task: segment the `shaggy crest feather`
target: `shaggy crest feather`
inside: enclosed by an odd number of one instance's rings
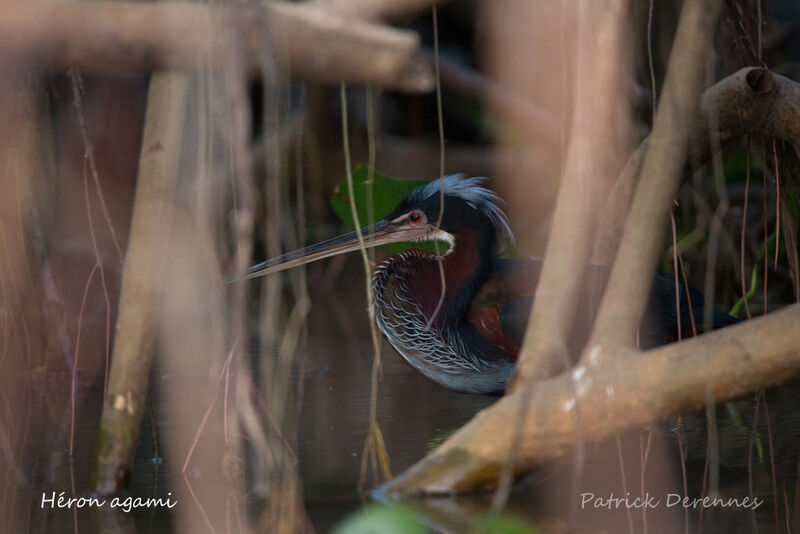
[[[513,243],[514,237],[503,209],[504,202],[496,193],[482,186],[489,180],[485,177],[478,177],[466,178],[462,172],[435,179],[411,192],[407,198],[410,202],[424,201],[434,195],[440,194],[440,188],[444,188],[444,194],[460,198],[473,208],[486,214],[499,236]]]

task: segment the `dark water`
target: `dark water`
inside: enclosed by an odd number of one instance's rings
[[[286,438],[296,453],[306,510],[317,532],[327,532],[369,499],[369,494],[357,492],[362,450],[368,429],[372,356],[362,280],[352,275],[345,286],[312,292],[313,307],[308,319],[308,335],[298,349],[294,367],[280,379],[292,385],[284,413],[297,415]],[[695,497],[703,492],[707,439],[703,412],[685,417],[686,491],[673,421],[631,432],[620,439],[584,447],[583,456],[573,455],[530,476],[515,488],[506,511],[550,532],[566,531],[570,522],[588,532],[640,532],[647,526],[648,532],[682,532],[687,519],[690,531],[699,532],[700,510],[666,505],[670,494]],[[749,495],[752,475],[753,494],[764,501],[757,511],[719,506],[703,510],[703,532],[752,532],[756,521],[761,532],[786,531],[787,523],[797,531],[798,501],[797,478],[800,431],[799,388],[769,389],[768,396],[778,499],[774,500],[768,435],[762,407],[759,426],[761,453],[755,446],[750,471],[747,460],[751,433],[733,425],[728,408],[718,409],[720,450],[719,495],[741,499]],[[74,487],[79,494],[88,487],[90,458],[98,421],[102,382],[94,380],[83,388],[77,442],[81,445],[74,462],[68,462],[67,444],[62,440],[32,444],[40,449],[35,488],[26,490],[18,505],[30,507],[30,532],[171,532],[177,521],[173,511],[163,506],[133,509],[129,514],[105,507],[99,510],[41,509],[42,497]],[[378,419],[386,442],[393,474],[398,474],[424,456],[429,448],[493,402],[492,398],[450,393],[418,375],[384,344],[382,377],[378,397]],[[190,469],[185,480],[169,475],[184,460],[170,457],[165,424],[172,408],[159,394],[178,378],[156,368],[153,381],[153,417],[144,417],[138,454],[127,497],[177,499],[177,484],[203,486],[206,473],[200,468]],[[433,528],[456,532],[469,530],[474,519],[487,514],[491,495],[473,495],[463,497],[410,502]],[[650,495],[654,508],[611,506],[595,500]],[[752,425],[754,403],[749,395],[735,406],[747,429]],[[183,500],[175,507],[193,515],[203,513],[197,503]],[[582,475],[576,475],[577,461],[583,461]],[[352,260],[344,268],[356,270],[359,264]],[[261,357],[270,357],[269,351],[261,348]],[[197,407],[198,421],[204,407]]]

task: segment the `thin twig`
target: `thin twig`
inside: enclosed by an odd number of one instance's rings
[[[96,264],[99,267],[102,291],[106,306],[106,327],[105,360],[103,398],[103,406],[107,399],[110,362],[111,327],[111,305],[106,282],[105,271],[99,249],[95,232],[89,194],[87,166],[91,168],[96,192],[111,233],[112,239],[119,253],[118,244],[115,237],[114,228],[110,221],[95,166],[92,146],[88,139],[82,107],[80,94],[81,90],[80,78],[78,74],[71,71],[70,75],[72,79],[73,87],[74,104],[79,117],[85,149],[83,171],[84,193],[89,230]]]
[[[780,234],[780,214],[781,216],[780,205],[781,200],[780,193],[780,176],[778,160],[776,149],[776,141],[773,137],[772,149],[774,164],[774,168],[776,180],[776,217],[775,240],[774,271],[777,271],[778,259],[778,255],[780,247],[780,242],[779,238]]]
[[[748,212],[749,190],[751,173],[750,166],[750,137],[748,134],[746,145],[746,169],[743,210],[740,238],[740,262],[742,295],[745,312],[748,319],[752,319],[749,307],[748,298],[748,291],[746,285],[745,254],[746,232],[746,227]]]
[[[648,431],[648,437],[646,446],[643,445],[643,436],[640,435],[640,441],[641,465],[640,474],[641,496],[644,501],[645,497],[645,480],[646,468],[649,456],[653,433],[652,431]],[[648,530],[647,515],[646,513],[647,507],[643,505],[642,510],[643,532],[647,534]]]
[[[767,182],[766,178],[767,172],[766,151],[762,144],[762,153],[764,157],[762,159],[762,190],[764,193],[762,196],[762,211],[763,233],[764,250],[763,259],[763,313],[765,316],[768,312],[768,256],[769,256],[767,248],[768,242],[768,213],[766,193],[767,189]],[[776,240],[776,248],[778,244]]]
[[[776,472],[771,421],[768,409],[768,404],[766,399],[766,395],[761,394],[761,397],[767,428],[768,441],[772,489],[775,527],[777,530],[779,523],[778,500],[777,485]]]
[[[219,374],[215,386],[215,391],[212,400],[207,407],[195,433],[194,437],[186,456],[181,472],[185,474],[194,451],[205,428],[208,419],[219,395],[220,387],[222,380],[226,375],[236,348],[239,342],[235,342],[229,352],[222,369]]]
[[[188,475],[184,474],[183,479],[191,496],[193,501],[199,510],[201,515],[212,534],[216,534],[216,530],[213,525],[204,507],[198,498],[189,480]]]
[[[615,438],[617,448],[619,465],[623,491],[623,495],[627,495],[628,493],[626,477],[625,473],[624,462],[621,439],[618,434]],[[634,529],[632,515],[630,507],[625,507],[630,534],[634,534],[635,530]]]
[[[439,142],[439,176],[444,178],[445,160],[445,144],[443,118],[441,87],[437,8],[433,3],[432,10],[434,49],[434,71],[437,108],[437,119]],[[440,251],[440,242],[435,239],[434,244],[439,271],[441,291],[436,307],[426,323],[429,330],[441,310],[446,294],[446,283],[443,262],[443,257]],[[439,195],[439,212],[436,224],[436,231],[440,229],[444,214],[444,182],[440,180]]]
[[[759,63],[763,65],[763,45],[762,28],[763,24],[762,9],[762,4],[761,0],[756,0],[757,10],[757,29],[758,59]]]
[[[367,286],[368,304],[368,312],[370,323],[370,333],[373,346],[373,363],[370,380],[370,414],[369,418],[370,434],[372,441],[371,451],[377,461],[379,456],[382,460],[381,465],[385,479],[391,478],[388,453],[385,448],[379,424],[377,418],[379,383],[382,369],[381,358],[381,339],[377,329],[375,314],[373,287],[369,282]],[[368,158],[369,166],[367,179],[368,221],[372,233],[374,220],[374,174],[377,148],[374,118],[374,104],[373,97],[374,89],[371,85],[367,87],[367,107],[366,112],[367,118]],[[370,248],[368,252],[370,264],[374,264],[375,248]],[[365,476],[364,466],[362,463],[362,473],[358,483],[360,488]],[[373,467],[373,471],[377,477],[377,468]],[[364,272],[367,278],[371,279],[368,272]],[[364,456],[366,455],[366,442]]]
[[[99,180],[99,177],[96,166],[93,147],[89,139],[85,120],[82,107],[82,84],[79,73],[71,69],[68,74],[71,80],[73,93],[73,104],[77,112],[80,129],[85,151],[85,156],[88,161],[95,188],[106,223],[120,263],[123,263],[123,255],[106,203]]]
[[[76,415],[77,376],[77,373],[82,326],[82,322],[89,288],[91,283],[98,268],[98,264],[94,264],[85,285],[78,318],[78,323],[75,348],[75,356],[72,367],[71,389],[70,430],[70,438],[69,457],[73,458]]]
[[[654,7],[654,0],[649,0],[647,27],[647,45],[648,63],[651,86],[652,104],[652,122],[654,125],[657,106],[657,91],[655,77],[653,56],[652,43],[652,30]]]
[[[678,265],[678,253],[676,227],[674,213],[670,213],[670,217],[673,245],[673,267],[674,275],[675,297],[675,302],[677,318],[677,339],[679,343],[682,339],[682,328],[680,298],[680,289]]]
[[[680,459],[683,488],[683,494],[688,496],[688,479],[686,465],[686,460],[683,442],[683,436],[682,432],[683,428],[682,423],[682,417],[679,413],[677,417],[677,434]],[[684,507],[684,534],[689,534],[689,521],[688,508]]]
[[[756,441],[758,417],[761,404],[761,397],[764,393],[764,389],[761,389],[754,394],[754,410],[753,423],[749,438],[748,449],[747,467],[748,473],[748,495],[751,499],[754,497],[753,476],[752,466],[753,448]],[[755,509],[751,509],[751,518],[755,534],[759,532],[757,517]]]
[[[683,259],[681,254],[678,254],[678,260],[681,272],[681,276],[683,281],[689,314],[693,337],[698,335],[696,320],[694,314],[691,293],[688,280],[685,271]]]
[[[341,122],[346,178],[348,186],[349,203],[351,208],[351,214],[359,245],[365,273],[366,292],[368,301],[367,311],[370,318],[370,325],[374,351],[376,355],[379,349],[377,332],[375,328],[371,279],[371,268],[356,206],[350,154],[346,84],[340,83]],[[359,486],[363,485],[366,475],[366,462],[370,454],[375,454],[375,426],[371,425],[362,455],[361,474],[359,480]],[[373,403],[371,398],[371,407],[377,405],[377,387],[372,387],[371,392],[371,397],[375,397]],[[373,364],[373,376],[376,381],[378,367]],[[373,421],[374,414],[371,409],[371,422]]]
[[[281,430],[266,402],[260,392],[257,386],[253,383],[251,383],[251,388],[259,404],[261,405],[262,409],[285,447],[292,457],[295,464],[298,463],[297,455]]]

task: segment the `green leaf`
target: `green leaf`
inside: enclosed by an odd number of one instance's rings
[[[746,177],[748,160],[746,150],[739,150],[737,151],[731,151],[725,154],[723,162],[723,173],[726,183],[730,184],[737,183],[744,183]],[[749,159],[751,174],[761,171],[757,166],[757,161],[752,157]]]
[[[800,220],[800,191],[793,191],[789,196],[787,203],[791,214],[795,222],[799,222],[797,221]]]
[[[380,220],[393,211],[403,198],[416,188],[428,182],[424,180],[409,180],[396,178],[385,175],[364,165],[359,165],[352,172],[354,196],[360,227],[364,227],[376,221]],[[331,205],[334,211],[349,227],[354,228],[347,179],[345,178],[337,186],[331,199]],[[434,251],[436,246],[432,243],[396,243],[379,247],[389,254],[395,254],[407,248],[421,248]],[[440,250],[446,250],[448,245],[440,242]]]
[[[372,504],[352,514],[333,531],[334,534],[423,534],[429,531],[416,511],[405,505],[394,503],[388,505],[378,504]]]
[[[487,515],[477,519],[474,525],[475,531],[481,534],[536,534],[541,531],[521,519],[510,515],[505,514],[503,515]]]

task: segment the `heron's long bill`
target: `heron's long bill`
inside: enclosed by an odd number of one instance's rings
[[[267,275],[340,254],[358,250],[360,246],[357,233],[353,231],[316,244],[278,256],[252,266],[247,273],[227,279],[225,283],[245,280]],[[410,226],[407,222],[380,221],[371,228],[367,226],[361,230],[365,247],[369,248],[399,242],[426,239],[437,233],[436,228],[428,224],[422,224],[418,226]]]

